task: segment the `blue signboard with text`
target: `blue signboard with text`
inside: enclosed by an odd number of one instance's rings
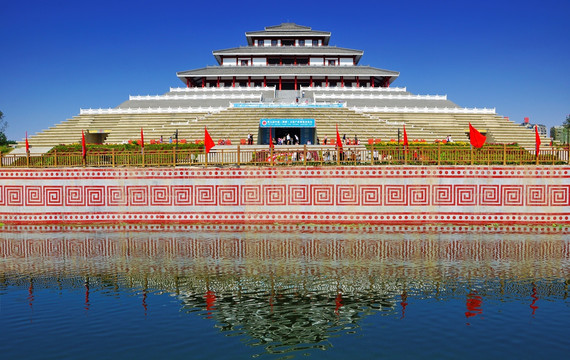
[[[260,127],[265,128],[315,128],[315,119],[297,118],[264,118],[260,120]]]

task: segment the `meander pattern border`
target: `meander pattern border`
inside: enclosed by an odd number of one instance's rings
[[[409,166],[387,167],[345,167],[254,168],[98,169],[12,169],[0,171],[0,221],[7,223],[111,223],[115,222],[248,223],[452,223],[570,223],[570,167],[518,167],[514,166],[430,167]]]

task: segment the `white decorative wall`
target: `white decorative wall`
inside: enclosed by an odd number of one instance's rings
[[[570,223],[570,167],[566,166],[428,166],[351,166],[347,167],[207,168],[140,168],[120,169],[98,168],[42,169],[0,169],[0,222],[8,224],[51,223],[159,222],[217,223],[402,223],[409,224],[434,223],[501,224]]]

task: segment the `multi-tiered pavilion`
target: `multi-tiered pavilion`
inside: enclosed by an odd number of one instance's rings
[[[330,87],[387,87],[399,76],[398,72],[380,69],[368,66],[357,66],[364,51],[332,46],[329,46],[330,32],[312,30],[310,27],[289,23],[267,27],[262,31],[246,32],[247,46],[214,51],[213,54],[219,65],[194,70],[179,72],[178,77],[186,83],[187,87],[196,87],[275,86],[277,90],[299,90],[300,86],[311,87],[315,86]]]
[[[176,73],[185,86],[174,88],[162,95],[129,96],[128,100],[114,108],[104,109],[81,109],[80,115],[30,137],[30,145],[48,147],[63,143],[78,143],[82,129],[87,133],[88,143],[118,143],[140,138],[140,129],[144,127],[145,139],[168,139],[176,132],[180,138],[190,141],[203,138],[203,130],[206,125],[214,139],[225,139],[234,144],[242,143],[250,132],[256,144],[268,144],[270,131],[275,138],[285,134],[298,135],[302,143],[309,144],[334,135],[337,123],[341,133],[352,137],[356,135],[362,140],[389,141],[396,138],[405,124],[409,139],[421,139],[430,142],[450,136],[456,140],[467,140],[466,131],[469,123],[487,132],[488,142],[501,143],[517,142],[521,145],[533,149],[535,144],[534,133],[497,114],[494,109],[480,108],[464,108],[447,99],[447,95],[418,95],[408,92],[406,88],[390,86],[400,74],[395,71],[359,65],[364,51],[328,45],[332,33],[290,23],[286,23],[257,31],[246,32],[247,46],[212,51],[218,65]]]

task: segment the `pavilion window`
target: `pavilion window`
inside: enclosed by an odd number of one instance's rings
[[[241,66],[247,66],[249,65],[249,61],[247,60],[241,60]]]
[[[312,46],[318,46],[318,40],[314,39],[312,41]]]
[[[264,40],[258,40],[258,46],[264,46]]]
[[[305,40],[304,39],[300,39],[302,40],[299,40],[298,44],[300,45],[298,46],[303,46],[304,48],[305,44]]]
[[[272,39],[271,42],[271,46],[276,46],[278,45],[278,41],[276,39]]]
[[[287,39],[288,40],[283,39],[285,40],[282,40],[282,46],[294,46],[295,44],[295,40],[291,40]]]
[[[334,66],[336,65],[336,61],[334,60],[328,60],[328,65],[330,66]]]

